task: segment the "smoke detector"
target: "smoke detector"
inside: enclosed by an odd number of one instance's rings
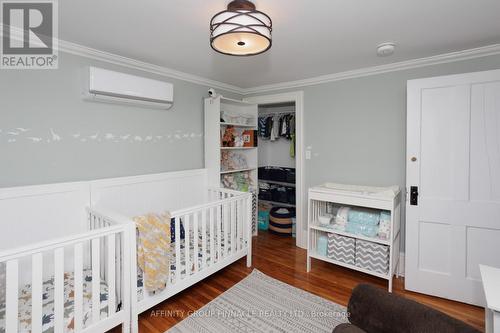
[[[377,55],[381,57],[384,57],[389,56],[393,54],[395,49],[395,43],[391,42],[387,42],[385,43],[379,44],[377,47]]]

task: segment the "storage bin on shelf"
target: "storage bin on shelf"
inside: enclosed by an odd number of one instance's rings
[[[270,167],[264,166],[266,167],[259,167],[258,170],[258,178],[261,180],[270,180]]]
[[[368,241],[357,239],[355,249],[355,266],[372,271],[384,274],[388,273],[389,267],[390,251],[389,246]]]
[[[342,262],[353,265],[355,264],[356,250],[356,241],[354,238],[340,235],[332,233],[327,233],[328,239],[328,246],[327,257],[333,259],[337,261]]]
[[[265,166],[263,167],[259,167],[259,179],[264,180],[283,182],[291,183],[295,183],[295,168],[289,168],[273,166]]]
[[[295,188],[290,187],[288,188],[287,189],[288,199],[288,203],[294,205],[296,204],[296,193]]]
[[[295,168],[284,168],[286,173],[286,182],[289,183],[295,183],[296,179],[296,175]]]
[[[274,186],[271,188],[272,196],[272,201],[283,203],[288,203],[288,192],[286,187],[282,186]]]
[[[259,192],[258,196],[259,200],[272,201],[273,197],[272,192],[272,190],[270,186],[266,187],[259,185]]]

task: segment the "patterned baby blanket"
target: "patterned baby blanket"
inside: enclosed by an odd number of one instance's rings
[[[170,231],[171,218],[169,212],[161,215],[151,214],[147,214],[143,216],[134,217],[138,231],[137,240],[137,257],[138,265],[145,277],[145,289],[149,292],[155,292],[163,290],[166,286],[169,276],[169,264],[171,236]]]

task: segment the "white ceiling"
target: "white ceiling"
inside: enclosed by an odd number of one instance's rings
[[[270,15],[273,21],[273,46],[271,50],[261,55],[250,57],[235,57],[220,55],[209,47],[209,20],[217,12],[224,9],[229,0],[66,0],[59,2],[59,37],[64,40],[90,47],[245,88],[308,78],[360,68],[419,58],[500,43],[500,0],[284,0],[254,1],[258,9]],[[377,57],[375,50],[378,43],[394,40],[397,44],[396,54],[386,58]]]

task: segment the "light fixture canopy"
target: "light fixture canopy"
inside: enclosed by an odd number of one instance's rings
[[[212,48],[216,51],[223,54],[237,56],[248,56],[262,53],[270,49],[272,42],[272,22],[270,17],[264,13],[256,10],[255,4],[247,0],[234,0],[228,4],[227,10],[218,13],[212,17],[210,24],[210,43]]]

